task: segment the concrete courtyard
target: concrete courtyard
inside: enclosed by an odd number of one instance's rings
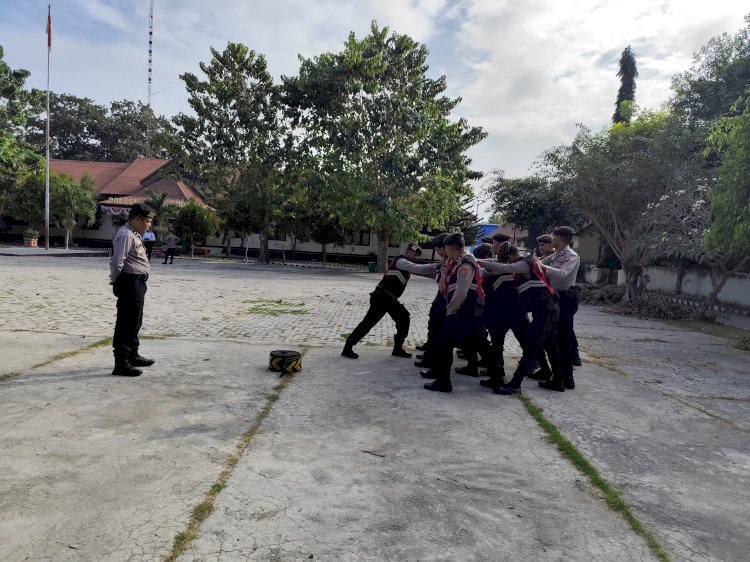
[[[111,336],[116,302],[107,283],[108,259],[103,257],[0,257],[0,560],[162,560],[170,553],[176,536],[184,536],[208,493],[214,500],[179,561],[295,560],[581,560],[657,560],[642,537],[605,504],[598,489],[561,454],[518,398],[497,396],[479,386],[477,379],[455,375],[453,394],[427,393],[413,361],[389,356],[394,324],[385,318],[357,348],[359,361],[338,356],[344,339],[366,312],[368,295],[380,277],[360,270],[180,260],[169,266],[153,261],[142,334],[142,353],[158,361],[138,379],[111,377],[112,349],[100,340]],[[597,308],[582,307],[576,319],[584,365],[576,370],[576,390],[550,394],[526,380],[523,392],[621,494],[673,560],[708,561],[747,560],[750,549],[750,372],[747,355],[727,341],[659,323],[611,315]],[[402,300],[413,316],[408,348],[425,339],[427,312],[436,287],[429,279],[412,278]],[[281,379],[267,368],[270,350],[295,349],[304,352],[302,373]],[[511,337],[504,354],[510,371],[520,351]]]

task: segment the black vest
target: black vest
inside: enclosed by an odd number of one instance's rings
[[[515,281],[517,290],[524,307],[527,311],[531,311],[535,306],[542,303],[546,304],[557,301],[557,294],[550,290],[545,282],[547,277],[542,280],[544,274],[535,262],[533,257],[529,256],[523,259],[529,265],[530,271],[528,274],[516,274]]]
[[[458,272],[461,266],[467,263],[473,266],[471,274],[472,280],[466,298],[459,309],[458,313],[464,313],[471,314],[475,313],[480,303],[478,298],[477,285],[475,281],[475,273],[478,267],[475,256],[468,254],[461,257],[460,261],[455,265],[447,279],[447,302],[451,301],[455,292],[458,280]]]
[[[404,255],[399,255],[390,262],[384,276],[378,285],[395,298],[399,298],[403,293],[410,277],[410,273],[397,268],[396,264],[399,259],[407,259]]]

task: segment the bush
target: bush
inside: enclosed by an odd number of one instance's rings
[[[38,239],[39,237],[39,231],[36,230],[32,228],[27,228],[23,233],[23,238],[26,239]]]
[[[579,300],[581,303],[592,304],[608,304],[619,303],[623,298],[625,291],[625,287],[616,285],[585,284],[581,285],[582,291]]]
[[[750,351],[750,336],[740,336],[736,341],[736,347],[739,349],[746,351]]]
[[[690,307],[673,301],[669,295],[661,292],[648,292],[637,298],[626,303],[618,303],[612,307],[617,312],[624,315],[629,315],[647,319],[674,320],[688,319],[692,318],[694,314],[694,310]]]

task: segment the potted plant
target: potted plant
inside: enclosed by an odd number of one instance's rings
[[[30,227],[23,231],[24,245],[26,247],[37,247],[38,238],[40,232]]]

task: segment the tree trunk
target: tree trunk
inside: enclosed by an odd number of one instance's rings
[[[324,269],[326,265],[327,255],[327,249],[326,244],[322,244],[322,249],[321,256],[323,267]]]
[[[267,232],[259,233],[260,238],[260,242],[259,263],[269,263],[268,248],[268,236]]]
[[[641,296],[644,290],[643,275],[643,267],[639,264],[632,264],[622,263],[625,274],[625,293],[621,302],[629,302]]]
[[[225,254],[227,258],[231,257],[231,243],[232,237],[231,239],[231,234],[228,233],[226,239]]]
[[[70,229],[67,229],[66,227],[65,247],[66,251],[67,249],[68,251],[69,247]]]
[[[677,273],[677,277],[675,285],[675,293],[681,296],[683,287],[685,273],[688,264],[688,260],[684,259],[680,259]]]
[[[697,309],[694,314],[694,319],[705,319],[707,312],[716,300],[718,295],[727,281],[730,274],[723,262],[719,264],[711,264],[710,276],[712,283],[712,290],[706,297],[701,305]]]
[[[383,273],[386,271],[388,264],[388,253],[389,237],[389,233],[384,231],[378,231],[378,254],[377,256],[378,272]]]
[[[249,243],[250,235],[246,233],[245,238],[244,258],[244,262],[247,262],[248,260]]]

